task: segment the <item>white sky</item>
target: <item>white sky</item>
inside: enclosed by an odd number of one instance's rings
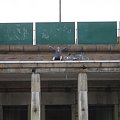
[[[49,22],[54,21],[52,22],[59,21],[59,0],[0,0],[0,22]],[[120,0],[61,0],[62,2],[62,21],[65,22],[86,21],[120,21]]]

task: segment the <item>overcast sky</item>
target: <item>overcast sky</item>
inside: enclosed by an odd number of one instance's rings
[[[59,0],[0,0],[0,22],[47,22],[51,21],[56,22],[54,21],[59,21]],[[71,22],[78,21],[120,21],[120,0],[61,0],[62,2],[62,21],[64,22],[73,21]]]

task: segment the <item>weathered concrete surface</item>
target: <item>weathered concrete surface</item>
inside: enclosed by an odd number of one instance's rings
[[[10,60],[14,61],[17,60],[21,60],[28,61],[26,60],[35,61],[41,61],[52,60],[53,55],[54,57],[54,52],[49,47],[49,45],[31,46],[33,45],[0,45],[0,61],[6,61]],[[89,59],[90,60],[116,60],[120,58],[120,44],[116,44],[114,45],[65,45],[60,45],[59,44],[60,48],[68,48],[62,53],[63,57],[63,61],[65,56],[68,56],[68,54],[73,54],[71,55],[80,54],[82,52],[86,53],[85,54]],[[56,48],[58,45],[55,45],[52,47]]]
[[[31,80],[31,120],[41,120],[41,106],[40,108],[41,104],[41,91],[40,78],[40,74],[32,73]]]
[[[0,61],[14,61],[18,60],[23,61],[48,61],[46,60],[51,61],[53,56],[54,56],[54,53],[52,52],[47,52],[49,53],[45,52],[39,52],[41,53],[35,52],[31,52],[33,53],[27,52],[22,53],[24,52],[10,52],[12,53],[7,53],[1,54],[0,52]],[[109,53],[100,52],[102,53],[98,52],[99,53],[95,52],[93,53],[89,52],[86,52],[85,55],[86,56],[90,59],[88,60],[119,60],[120,56],[120,54],[118,53],[114,53],[108,52]],[[66,60],[64,59],[67,55],[68,57],[68,54],[70,53],[66,52],[62,54],[63,56],[63,60]],[[78,53],[73,52],[70,54],[75,55],[81,54],[80,52]]]
[[[105,61],[96,61],[92,60],[94,61],[0,61],[0,73],[33,73],[31,72],[35,71],[39,73],[54,72],[60,73],[58,72],[64,73],[64,72],[68,73],[73,72],[73,73],[84,72],[115,72],[120,72],[120,62],[119,60],[111,61],[113,60]]]
[[[35,71],[35,73],[41,73],[41,80],[51,81],[46,84],[41,83],[41,89],[43,90],[42,97],[42,110],[46,104],[51,105],[57,104],[60,105],[69,104],[74,106],[75,113],[72,116],[76,116],[77,112],[77,102],[76,104],[77,99],[75,91],[69,92],[65,91],[68,84],[65,87],[65,82],[69,82],[69,88],[72,88],[72,90],[77,89],[77,84],[76,81],[73,87],[72,80],[77,81],[76,75],[81,72],[86,72],[88,75],[88,79],[89,83],[88,88],[90,91],[88,95],[88,104],[94,104],[111,105],[109,104],[120,106],[120,95],[119,88],[120,84],[119,80],[120,76],[119,77],[120,69],[120,45],[89,45],[59,46],[62,47],[68,47],[67,51],[63,52],[63,56],[69,55],[68,53],[74,54],[78,54],[83,51],[87,57],[88,57],[90,61],[50,61],[54,54],[51,49],[47,46],[16,46],[12,45],[4,46],[0,46],[0,86],[1,90],[0,97],[0,105],[30,105],[31,96],[30,89],[30,79],[29,77],[32,72]],[[86,89],[83,91],[81,90],[80,98],[86,99],[87,95]],[[62,83],[57,86],[56,81],[60,81],[60,80],[64,82]],[[52,80],[56,80],[53,85],[51,84]],[[110,85],[111,91],[106,90]],[[103,61],[107,59],[109,61]],[[114,59],[116,61],[110,61]],[[52,76],[48,75],[52,73]],[[117,111],[116,113],[120,114]],[[21,84],[21,80],[23,81]],[[42,111],[42,113],[44,112],[46,111]],[[56,47],[58,46],[53,46]],[[115,83],[116,80],[116,85]],[[84,92],[84,96],[83,93]]]
[[[84,44],[80,45],[52,45],[54,48],[58,48],[56,47],[58,46],[61,48],[65,48],[66,46],[67,50],[64,51],[71,52],[81,52],[79,51],[84,52],[120,52],[120,44],[111,44],[113,45],[109,44],[108,45],[100,44],[101,45],[96,44],[92,45],[88,44]],[[34,45],[36,46],[30,45],[0,45],[0,52],[52,52],[52,49],[48,46],[50,45]]]
[[[78,76],[78,120],[88,120],[88,91],[87,78],[87,74],[85,73],[79,73]]]

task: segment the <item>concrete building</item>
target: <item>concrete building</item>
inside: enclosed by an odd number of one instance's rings
[[[53,51],[49,47],[49,45],[0,45],[0,120],[120,120],[120,44],[96,44],[92,45],[92,44],[81,45],[77,44],[78,45],[60,45],[59,44],[60,48],[68,47],[63,53],[63,61],[51,61],[54,55]],[[65,58],[69,53],[72,55],[81,54],[81,50],[84,53],[81,58],[87,58],[89,59],[73,60],[66,60]],[[57,45],[54,45],[56,49]]]

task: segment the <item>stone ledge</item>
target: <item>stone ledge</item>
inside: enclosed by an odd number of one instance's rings
[[[120,60],[105,60],[107,61],[103,60],[104,61],[100,60],[102,61],[97,60],[99,61],[91,60],[87,60],[85,61],[0,61],[0,69],[15,68],[17,69],[22,68],[50,68],[48,69],[57,68],[73,68],[71,69],[76,68],[86,69],[89,68],[120,68]]]
[[[64,52],[68,51],[66,52],[120,52],[120,44],[104,45],[106,44],[102,45],[103,44],[99,45],[95,44],[93,45],[83,44],[81,45],[51,45],[56,48],[58,46],[61,48],[65,48],[66,46],[67,50]],[[0,52],[52,52],[51,48],[49,48],[49,45],[34,45],[36,46],[32,45],[0,45]]]

